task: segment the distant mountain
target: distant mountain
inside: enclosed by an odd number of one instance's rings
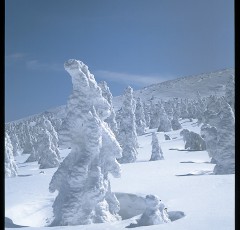
[[[143,89],[137,90],[133,92],[135,98],[140,97],[143,101],[148,102],[151,98],[155,101],[161,100],[167,100],[173,98],[186,98],[195,99],[197,90],[203,97],[208,96],[212,94],[219,96],[223,96],[225,92],[225,86],[231,75],[235,75],[234,69],[224,69],[218,71],[191,76],[177,78],[177,79],[167,81],[145,87]],[[113,98],[113,103],[115,110],[120,109],[122,104],[122,96],[118,96]]]
[[[234,69],[225,69],[209,73],[205,73],[197,75],[177,78],[177,79],[167,81],[145,87],[139,90],[133,92],[135,98],[140,97],[143,101],[148,102],[152,97],[154,101],[163,100],[167,100],[173,98],[186,98],[195,99],[197,90],[203,96],[208,96],[212,94],[219,96],[223,96],[225,87],[226,84],[231,75],[235,75]],[[50,112],[54,114],[58,118],[64,118],[66,115],[65,111],[66,109],[66,104],[61,106],[46,110],[45,112]],[[118,96],[113,98],[113,103],[115,110],[120,109],[122,104],[122,96]],[[35,117],[41,116],[41,114],[37,114],[13,122],[15,123],[22,122],[26,120],[31,120]]]

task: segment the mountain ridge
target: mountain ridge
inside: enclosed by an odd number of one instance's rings
[[[226,68],[206,73],[199,74],[180,77],[162,82],[146,86],[141,89],[133,91],[134,98],[140,97],[143,101],[148,103],[151,99],[155,101],[161,100],[167,100],[173,98],[188,98],[195,99],[197,90],[203,96],[208,96],[214,94],[218,96],[223,96],[225,87],[226,84],[231,75],[235,75],[234,68]],[[4,123],[6,124],[22,122],[23,121],[33,118],[42,114],[45,112],[50,112],[54,114],[58,118],[64,118],[66,105],[61,105],[46,110],[41,113],[36,114],[32,115],[16,120]],[[120,109],[122,104],[123,95],[113,97],[113,105],[115,110]]]

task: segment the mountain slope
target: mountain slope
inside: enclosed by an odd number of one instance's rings
[[[134,91],[133,94],[135,98],[140,97],[144,101],[149,101],[153,97],[155,101],[162,100],[167,100],[174,97],[183,98],[187,98],[196,99],[196,92],[199,91],[202,96],[208,96],[214,94],[220,96],[224,95],[225,86],[227,82],[231,75],[235,75],[234,69],[225,69],[209,73],[205,73],[197,75],[177,78],[177,79],[167,81],[145,87],[139,90]],[[62,105],[45,111],[51,112],[58,118],[63,118],[66,116],[65,111],[66,105]],[[122,104],[122,95],[113,98],[113,103],[115,110],[120,109]],[[28,119],[41,114],[37,114],[32,116],[15,121],[15,123],[21,122]]]
[[[212,94],[219,96],[223,96],[224,94],[225,86],[231,75],[235,75],[234,69],[225,69],[223,70],[219,70],[215,72],[207,73],[191,76],[183,77],[148,86],[143,88],[144,89],[137,90],[133,93],[135,98],[140,97],[144,101],[148,101],[152,98],[157,101],[162,99],[163,100],[167,100],[175,97],[180,98],[184,98],[195,99],[197,90],[203,96],[208,96]],[[116,110],[120,109],[122,102],[122,96],[118,96],[113,98],[113,103]]]

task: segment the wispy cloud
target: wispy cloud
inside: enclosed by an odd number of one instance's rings
[[[6,54],[6,58],[9,58],[13,60],[22,60],[28,55],[25,53],[18,52],[14,53],[11,54],[7,55]]]
[[[168,80],[176,78],[176,76],[169,74],[156,74],[142,75],[136,74],[122,73],[109,71],[103,70],[97,70],[99,71],[94,71],[94,74],[96,78],[99,77],[107,81],[119,82],[123,82],[130,85],[143,86],[145,86],[153,84],[162,82]]]
[[[26,68],[31,70],[35,70],[52,71],[62,71],[63,69],[63,65],[62,65],[55,63],[47,63],[41,62],[37,60],[30,60],[26,61]]]

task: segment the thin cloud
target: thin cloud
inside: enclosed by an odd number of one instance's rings
[[[15,60],[20,60],[24,59],[27,55],[28,54],[24,53],[16,52],[18,53],[13,53],[6,56],[8,58]]]
[[[63,65],[60,65],[56,63],[44,63],[37,60],[29,60],[27,61],[26,62],[26,68],[31,70],[35,70],[52,71],[62,71],[63,69]]]
[[[175,78],[175,76],[170,74],[164,74],[154,75],[148,74],[150,75],[144,75],[132,74],[115,72],[102,70],[97,70],[99,71],[95,71],[94,74],[97,77],[99,77],[107,81],[118,82],[123,82],[130,85],[133,84],[140,87],[158,83]]]

